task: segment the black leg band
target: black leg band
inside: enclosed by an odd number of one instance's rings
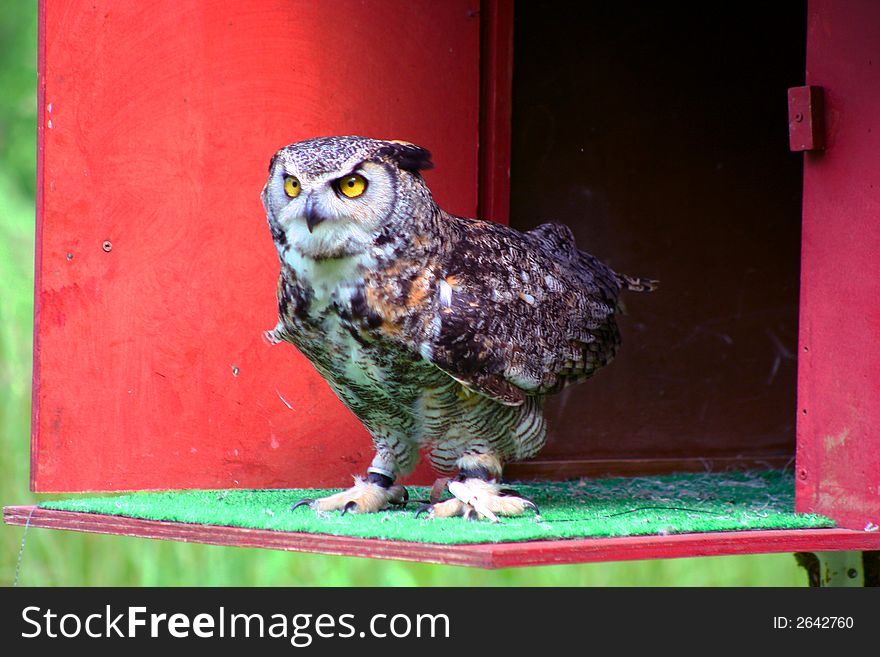
[[[498,479],[488,468],[481,466],[475,466],[475,467],[464,469],[460,469],[458,479],[462,481],[466,479],[478,479],[489,482],[495,481]]]
[[[369,472],[367,476],[367,482],[378,485],[383,488],[386,489],[390,488],[393,484],[394,480],[392,478],[382,474],[374,472]]]

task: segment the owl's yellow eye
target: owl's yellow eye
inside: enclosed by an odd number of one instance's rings
[[[337,181],[337,185],[340,192],[345,196],[349,198],[355,198],[361,196],[367,188],[367,182],[365,178],[358,174],[352,174],[341,178]]]
[[[298,196],[301,191],[301,187],[300,183],[296,177],[290,176],[285,176],[284,181],[284,188],[285,192],[290,198],[294,198]]]

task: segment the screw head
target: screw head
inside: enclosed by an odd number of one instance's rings
[[[112,243],[108,240],[107,240],[102,243],[102,249],[106,252],[110,252],[112,249]]]
[[[803,113],[799,112],[795,114],[795,121],[799,123],[803,121],[804,117]]]
[[[854,568],[850,568],[847,572],[847,576],[851,579],[855,579],[858,575],[858,571]]]

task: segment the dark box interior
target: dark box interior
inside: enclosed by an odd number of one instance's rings
[[[511,176],[511,224],[524,231],[548,220],[566,223],[574,230],[579,245],[622,272],[661,280],[657,293],[624,295],[628,314],[620,320],[624,344],[616,361],[591,380],[548,400],[549,439],[535,461],[510,467],[510,476],[562,477],[789,464],[793,460],[795,440],[797,341],[802,175],[802,156],[788,150],[787,88],[803,84],[805,73],[806,2],[789,3],[790,11],[762,12],[760,6],[740,3],[693,5],[630,3],[521,3],[516,3]]]

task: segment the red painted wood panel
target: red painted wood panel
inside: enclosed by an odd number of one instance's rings
[[[447,545],[239,528],[135,519],[116,516],[41,509],[30,506],[4,507],[4,521],[9,524],[97,533],[244,547],[258,547],[291,551],[427,562],[441,564],[497,568],[645,559],[768,553],[880,549],[880,534],[841,529],[777,530],[703,533],[674,535],[516,542],[512,543]]]
[[[844,3],[828,0],[810,0],[809,9],[806,83],[824,88],[826,139],[826,151],[805,154],[798,408],[797,510],[824,514],[837,520],[842,526],[862,529],[869,523],[880,524],[880,304],[880,84],[880,4],[871,0],[854,0]]]
[[[331,3],[271,0],[185,0],[120,3],[107,0],[55,0],[41,5],[38,229],[32,487],[37,491],[342,485],[368,465],[372,450],[368,435],[291,345],[269,347],[260,337],[277,319],[274,293],[278,264],[259,199],[270,156],[282,145],[309,137],[331,134],[361,134],[414,141],[434,151],[435,170],[426,175],[438,201],[452,212],[474,216],[477,204],[479,95],[479,0],[339,0]],[[432,480],[425,467],[415,479]]]

